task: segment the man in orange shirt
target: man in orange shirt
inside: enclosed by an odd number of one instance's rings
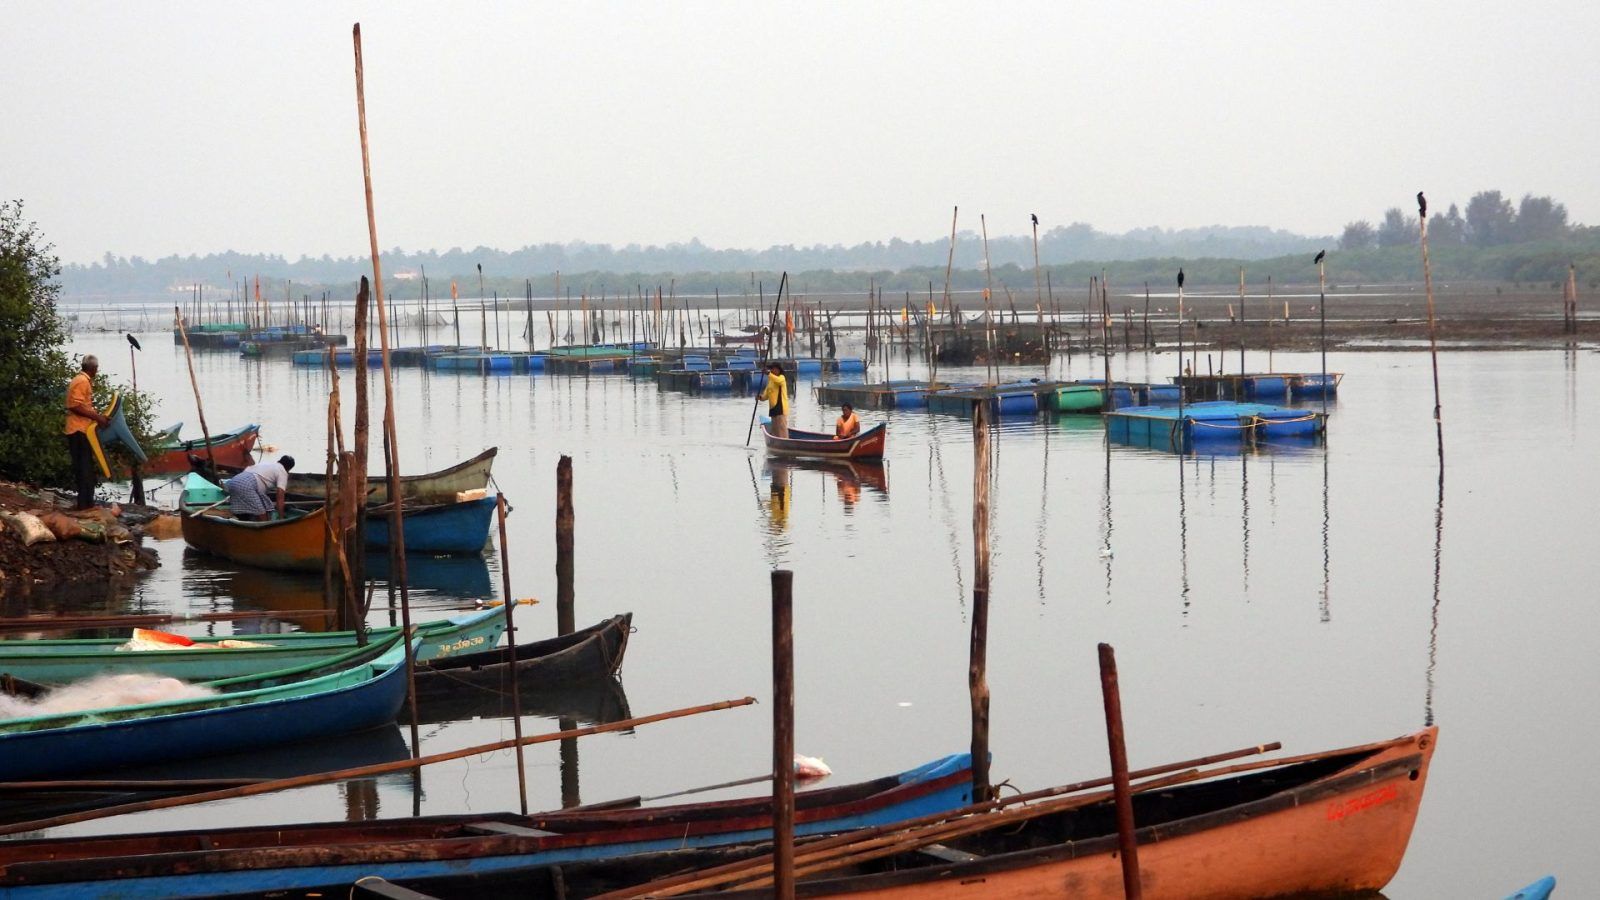
[[[845,402],[842,406],[842,413],[836,422],[835,435],[837,439],[845,439],[857,436],[860,432],[860,425],[858,417],[854,413],[852,405]]]
[[[109,419],[97,411],[93,405],[92,379],[98,369],[98,358],[89,354],[83,358],[80,371],[71,381],[66,395],[64,432],[71,460],[77,494],[76,509],[88,509],[94,505],[95,477],[93,452],[89,442],[88,429],[96,424],[103,426],[109,423]]]

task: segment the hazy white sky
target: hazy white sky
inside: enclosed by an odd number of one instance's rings
[[[1080,220],[1110,231],[1145,225],[1265,224],[1308,233],[1334,233],[1351,218],[1375,218],[1424,187],[1437,205],[1485,188],[1555,195],[1579,222],[1600,223],[1600,7],[1592,2],[934,3],[76,3],[0,1],[0,196],[23,199],[65,261],[91,261],[106,251],[147,256],[222,250],[348,255],[366,248],[349,26],[362,21],[380,244],[410,249],[497,246],[578,239],[615,244],[702,240],[714,247],[938,237],[959,203],[965,228],[986,212],[992,234],[1023,234],[1031,211],[1048,227]]]

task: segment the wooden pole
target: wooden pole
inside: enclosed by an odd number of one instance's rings
[[[997,368],[995,374],[990,374],[991,368],[996,368],[994,357],[993,336],[994,338],[992,299],[992,275],[987,240],[985,215],[980,214],[980,223],[982,235],[984,258],[985,282],[984,295],[985,309],[986,365],[986,377],[990,379],[990,383],[998,383]]]
[[[791,900],[795,896],[794,871],[794,692],[792,590],[793,573],[788,570],[774,570],[771,575],[773,678],[773,791],[774,895],[781,900]]]
[[[1104,398],[1105,410],[1110,411],[1114,391],[1111,376],[1111,355],[1110,351],[1111,319],[1106,275],[1102,271],[1099,284],[1100,296],[1103,363],[1105,388]]]
[[[1100,671],[1113,782],[1113,790],[1125,896],[1129,900],[1139,900],[1142,894],[1137,855],[1137,843],[1123,728],[1117,671],[1113,648],[1109,644],[1099,643],[1098,648]]]
[[[56,827],[120,815],[265,794],[285,790],[372,777],[485,754],[520,745],[517,740],[504,740],[416,758],[394,761],[334,771],[259,782],[228,789],[146,801],[71,813],[36,821],[0,825],[0,836]],[[684,708],[603,724],[521,738],[520,747],[597,734],[632,730],[643,725],[705,713],[747,706],[755,703],[754,698],[744,698]]]
[[[197,411],[207,456],[213,478],[217,477],[215,456],[203,410],[201,396],[193,364],[192,353],[182,315],[178,306],[174,305],[175,317],[185,351],[185,356],[192,388],[196,401]]]
[[[354,503],[343,507],[348,530],[352,587],[362,605],[362,620],[366,614],[365,588],[366,584],[365,549],[366,518],[363,514],[369,466],[370,410],[368,368],[368,317],[370,302],[369,287],[364,278],[359,284],[352,317],[355,402],[351,455],[342,477],[343,493],[349,491]]]
[[[1244,268],[1242,265],[1239,269],[1239,317],[1238,321],[1240,326],[1239,348],[1240,358],[1238,375],[1242,376],[1246,374],[1245,349],[1245,343],[1243,335],[1243,328],[1245,321],[1245,275]]]
[[[410,639],[411,625],[402,505],[399,474],[400,465],[395,420],[395,402],[385,299],[382,287],[380,252],[376,229],[369,146],[364,99],[364,82],[360,28],[358,22],[353,29],[353,38],[359,131],[362,154],[364,187],[373,271],[373,290],[377,303],[385,400],[384,427],[388,466],[387,478],[390,507],[390,545],[395,558],[390,580],[398,583],[403,626],[406,636],[406,670],[413,756],[421,753],[415,683],[415,651]]]
[[[1179,442],[1175,449],[1181,452],[1183,445],[1181,441],[1183,417],[1187,388],[1184,370],[1183,324],[1184,310],[1184,293],[1185,275],[1181,266],[1176,279],[1178,292],[1177,301],[1177,338],[1179,398],[1175,437]]]
[[[1143,323],[1144,343],[1147,348],[1154,346],[1152,335],[1149,315],[1150,313],[1150,297],[1148,281],[1144,281],[1145,297]]]
[[[558,635],[570,634],[575,630],[574,547],[574,511],[572,493],[572,461],[570,456],[561,455],[558,460],[556,475],[556,518],[555,525]]]
[[[1036,324],[1043,335],[1043,291],[1040,270],[1038,243],[1038,223],[1037,216],[1033,215],[1032,220],[1033,251],[1035,259],[1036,305]]]
[[[522,731],[519,679],[517,669],[517,646],[512,608],[517,605],[513,598],[509,571],[510,559],[506,525],[506,504],[502,493],[497,493],[496,500],[504,614],[510,664],[509,675],[512,701],[514,738],[518,742],[517,755],[517,767],[521,813],[526,816],[528,809],[525,761],[521,745]]]
[[[988,408],[985,400],[977,400],[973,407],[974,474],[973,479],[973,529],[975,554],[972,621],[969,654],[969,685],[971,720],[972,802],[981,803],[991,799],[989,759],[989,691],[986,673],[990,575],[990,556],[989,533],[991,447],[988,423]]]
[[[1326,418],[1328,405],[1326,318],[1325,257],[1319,253],[1317,263],[1319,278],[1319,315],[1322,403],[1322,413]],[[1431,290],[1429,294],[1430,336],[1432,319]],[[1423,225],[1425,241],[1425,221]],[[1424,248],[1424,257],[1426,260],[1426,252]]]
[[[1441,482],[1443,477],[1444,453],[1442,430],[1442,418],[1437,349],[1435,304],[1432,286],[1427,230],[1426,201],[1422,191],[1418,191],[1417,198],[1419,207],[1420,237],[1428,315],[1430,350],[1434,399],[1434,420],[1436,424],[1437,450],[1441,468]],[[1324,372],[1324,412],[1326,408],[1326,372]]]
[[[480,289],[479,305],[480,319],[480,352],[486,353],[488,349],[487,338],[487,325],[488,317],[485,305],[483,273],[481,263],[476,264]],[[497,324],[497,340],[498,338],[498,322]]]

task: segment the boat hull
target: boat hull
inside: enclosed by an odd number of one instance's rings
[[[322,571],[326,533],[325,509],[319,508],[292,518],[262,522],[246,522],[221,515],[181,513],[181,530],[186,543],[195,549],[239,563],[279,571]]]
[[[887,436],[886,425],[881,423],[851,438],[840,440],[824,434],[790,429],[788,438],[778,438],[762,427],[768,453],[786,457],[831,460],[862,460],[881,459],[885,453]]]
[[[497,502],[493,496],[478,499],[413,509],[402,509],[405,545],[407,552],[442,554],[474,554],[482,552],[488,540]],[[387,550],[390,545],[390,520],[387,512],[368,512],[365,533],[366,547],[370,550]]]
[[[141,468],[141,474],[148,476],[180,473],[190,471],[189,456],[194,455],[203,458],[214,457],[218,465],[242,468],[252,465],[255,461],[251,454],[259,437],[258,425],[250,425],[226,434],[212,436],[209,455],[204,439],[185,441],[156,447],[148,460]]]
[[[631,629],[631,612],[610,618],[598,624],[567,635],[518,645],[514,667],[510,647],[498,647],[437,660],[417,671],[415,681],[419,702],[469,689],[488,688],[497,690],[506,685],[513,671],[520,682],[531,682],[541,688],[615,675],[621,667]]]

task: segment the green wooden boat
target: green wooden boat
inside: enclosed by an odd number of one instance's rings
[[[40,684],[62,684],[106,673],[136,671],[170,676],[193,682],[209,682],[221,679],[256,676],[301,665],[318,664],[358,646],[355,632],[337,632],[207,637],[194,638],[196,647],[170,650],[118,651],[124,639],[0,640],[0,672]],[[492,648],[498,643],[505,627],[504,611],[495,607],[458,616],[419,624],[418,663]],[[230,637],[244,637],[272,645],[267,647],[218,649],[215,644]],[[399,628],[381,628],[368,631],[369,643],[380,643],[400,633]]]
[[[1057,389],[1054,396],[1056,411],[1064,413],[1097,413],[1102,410],[1104,403],[1103,386],[1088,384],[1069,384]]]

